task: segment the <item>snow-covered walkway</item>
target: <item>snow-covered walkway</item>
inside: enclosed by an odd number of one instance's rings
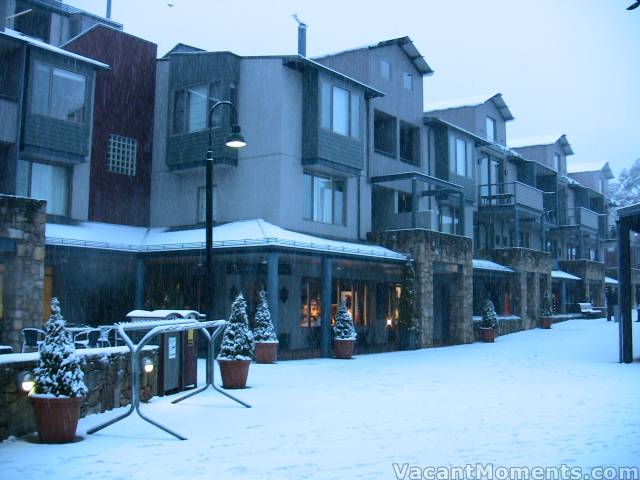
[[[249,381],[251,388],[235,393],[255,407],[246,410],[212,391],[172,406],[169,398],[157,398],[142,407],[147,413],[190,438],[181,443],[133,416],[92,436],[85,430],[115,415],[111,412],[82,419],[78,430],[84,441],[65,445],[38,445],[19,439],[0,444],[0,479],[29,478],[64,479],[88,478],[185,479],[394,479],[392,463],[433,466],[491,463],[503,466],[637,466],[640,462],[640,363],[622,365],[617,363],[618,324],[602,320],[574,320],[554,325],[552,330],[533,330],[498,338],[496,344],[475,344],[417,351],[360,356],[352,361],[324,360],[289,361],[274,365],[252,365]],[[640,324],[634,323],[635,353],[640,352]]]

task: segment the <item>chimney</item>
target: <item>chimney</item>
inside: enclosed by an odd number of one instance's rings
[[[306,58],[306,33],[307,25],[298,19],[297,13],[292,15],[298,24],[298,54]]]

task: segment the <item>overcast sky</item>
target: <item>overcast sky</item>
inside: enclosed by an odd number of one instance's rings
[[[568,160],[576,163],[610,162],[615,175],[640,156],[640,8],[634,11],[624,10],[633,0],[396,0],[389,2],[350,0],[165,0],[113,0],[112,18],[123,24],[126,31],[157,43],[160,56],[179,41],[209,50],[228,50],[241,55],[285,54],[296,53],[296,25],[290,15],[295,12],[309,27],[307,36],[308,56],[317,56],[406,35],[410,36],[435,73],[425,79],[425,102],[501,92],[516,119],[508,124],[508,138],[545,134],[566,134],[576,154]],[[104,16],[107,0],[66,0],[70,4]]]

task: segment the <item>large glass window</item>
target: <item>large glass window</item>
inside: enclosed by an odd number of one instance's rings
[[[378,110],[375,110],[374,115],[374,147],[376,151],[394,157],[396,156],[397,134],[397,119],[394,117]]]
[[[341,224],[345,224],[346,187],[344,179],[331,177],[327,177],[311,174],[304,174],[303,185],[304,183],[304,218],[312,221],[324,223]]]
[[[452,143],[451,159],[450,164],[451,172],[461,176],[472,178],[473,176],[472,145],[461,138],[455,137]]]
[[[419,164],[419,129],[416,127],[404,121],[400,121],[400,160],[414,164]]]
[[[495,142],[496,140],[496,123],[494,119],[488,116],[486,118],[486,137],[489,142]]]
[[[325,81],[321,81],[321,94],[320,105],[321,103],[320,121],[322,128],[328,129],[339,134],[355,138],[359,138],[359,115],[360,117],[359,107],[360,97],[345,89],[332,85]]]
[[[69,176],[66,167],[37,163],[32,163],[31,168],[30,197],[47,201],[46,212],[49,214],[66,216],[68,212],[69,188]]]
[[[173,121],[173,130],[173,134],[188,133],[204,130],[208,127],[208,118],[209,112],[215,103],[222,99],[222,86],[220,82],[212,82],[189,87],[185,89],[177,90],[174,94]],[[221,125],[222,108],[218,108],[214,113],[212,119],[211,126],[215,128]],[[231,84],[231,95],[235,97],[235,85]]]
[[[43,115],[62,120],[78,123],[84,122],[86,76],[58,68],[36,61],[31,94],[31,109],[32,113]]]

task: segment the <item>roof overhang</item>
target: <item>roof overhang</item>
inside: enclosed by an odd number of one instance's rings
[[[382,47],[390,45],[398,45],[409,59],[419,73],[424,76],[432,75],[434,72],[428,64],[413,42],[409,36],[406,36],[377,43],[377,47]]]
[[[571,274],[570,273],[559,270],[552,270],[551,273],[551,277],[555,279],[566,280],[570,280],[577,281],[581,280],[581,278]]]
[[[509,273],[514,273],[514,270],[511,268],[497,263],[489,260],[481,259],[472,259],[472,266],[474,270],[480,270],[496,272]]]

